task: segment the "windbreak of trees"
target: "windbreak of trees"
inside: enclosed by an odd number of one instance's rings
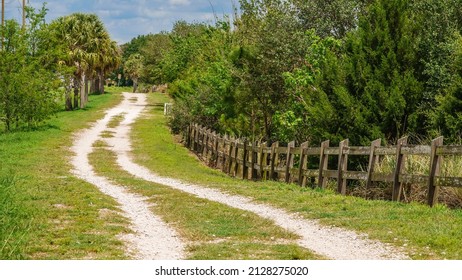
[[[3,40],[0,52],[0,123],[7,131],[25,124],[29,126],[34,126],[57,110],[60,93],[59,87],[60,81],[56,74],[59,69],[59,65],[48,59],[55,56],[57,50],[49,39],[49,33],[44,22],[45,8],[38,13],[28,10],[28,17],[30,24],[28,28],[23,28],[15,21],[9,19],[2,28]]]
[[[16,20],[8,20],[0,27],[2,36],[0,52],[0,131],[7,131],[24,126],[34,127],[62,108],[65,103],[65,109],[84,108],[88,100],[89,91],[104,93],[105,76],[118,66],[121,60],[121,54],[118,46],[110,38],[102,23],[96,15],[76,13],[56,20],[49,24],[44,21],[47,10],[44,6],[38,11],[26,6],[27,22],[26,26],[21,26]]]
[[[423,137],[442,135],[453,141],[459,141],[462,124],[462,0],[331,0],[240,0],[240,14],[232,22],[228,19],[220,20],[214,25],[178,22],[170,33],[146,36],[127,47],[133,53],[139,53],[145,60],[139,79],[146,82],[169,83],[169,92],[176,99],[171,127],[178,132],[190,122],[197,122],[223,132],[257,140],[304,141],[308,140],[315,144],[327,139],[337,142],[348,137],[353,145],[366,144],[377,138],[393,141],[405,134]]]

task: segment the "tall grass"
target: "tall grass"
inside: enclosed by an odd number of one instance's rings
[[[26,237],[30,227],[29,219],[30,221],[30,214],[20,201],[20,197],[15,190],[17,183],[15,176],[10,174],[0,174],[0,259],[24,259],[24,245],[27,242]]]
[[[392,196],[392,188],[391,184],[383,183],[376,183],[373,187],[366,189],[363,183],[358,183],[355,187],[350,189],[350,194],[369,199],[391,200]],[[430,160],[429,156],[412,155],[408,155],[405,161],[405,165],[403,169],[403,174],[422,175],[429,175]],[[428,187],[426,184],[404,184],[403,187],[401,201],[409,203],[412,202],[427,203]],[[462,188],[444,187],[440,187],[439,190],[438,202],[452,208],[462,208]],[[462,177],[462,156],[446,156],[441,160],[440,171],[440,176],[449,177]],[[394,156],[384,156],[375,168],[375,172],[386,174],[393,174],[396,164],[396,160]]]

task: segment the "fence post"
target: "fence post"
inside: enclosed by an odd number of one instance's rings
[[[202,152],[202,142],[203,138],[202,131],[203,129],[201,125],[199,125],[198,128],[197,135],[198,133],[197,142],[197,149],[196,151],[198,154]]]
[[[274,142],[271,146],[270,164],[270,168],[269,177],[271,180],[275,180],[275,170],[276,158],[278,155],[277,150],[278,152],[279,142]]]
[[[210,136],[209,132],[211,131],[208,129],[207,128],[204,132],[203,145],[202,155],[204,159],[204,160],[207,164],[208,158],[208,144]]]
[[[401,152],[402,146],[406,145],[408,140],[407,136],[399,139],[397,143],[396,149],[396,165],[395,170],[393,176],[394,177],[393,182],[393,186],[392,201],[399,201],[401,196],[402,190],[402,185],[403,185],[399,180],[399,176],[401,175],[404,165],[405,160],[405,156]]]
[[[232,156],[234,139],[230,138],[229,141],[228,159],[228,165],[227,174],[231,175],[232,161]]]
[[[248,140],[246,139],[244,139],[243,146],[244,144],[243,151],[243,156],[242,179],[248,179],[248,148],[247,150]]]
[[[295,147],[295,141],[291,141],[293,142],[288,143],[287,150],[285,174],[285,182],[288,183],[290,182],[290,169],[292,168],[293,162],[293,156],[291,153],[292,148]]]
[[[267,142],[263,142],[265,143],[262,143],[259,150],[259,154],[258,159],[259,157],[259,163],[258,163],[260,167],[260,179],[263,180],[265,176],[265,173],[264,168],[266,164],[265,157],[265,153],[264,151],[267,146]]]
[[[330,141],[328,140],[321,143],[320,152],[320,161],[319,168],[318,187],[321,188],[325,188],[327,183],[327,180],[325,180],[323,174],[323,170],[327,169],[328,165],[328,155],[325,154],[325,149],[329,147]]]
[[[257,149],[257,142],[253,140],[251,150],[250,152],[251,156],[251,178],[252,180],[257,178],[257,173],[255,167],[255,165],[257,161],[257,152],[254,151]]]
[[[343,179],[343,172],[347,171],[348,154],[344,154],[345,147],[348,147],[349,143],[349,139],[344,139],[346,140],[341,141],[339,145],[338,165],[337,182],[337,192],[343,195],[346,195],[346,179]]]
[[[381,139],[376,139],[378,140],[374,140],[371,144],[370,151],[369,163],[368,168],[368,172],[366,184],[366,189],[370,187],[372,183],[372,175],[374,171],[375,165],[377,162],[377,155],[375,155],[375,148],[380,146],[381,144]]]
[[[190,146],[190,139],[191,127],[191,123],[190,123],[185,130],[184,141],[185,139],[185,146],[189,148]]]
[[[191,139],[190,141],[190,145],[189,149],[194,151],[196,130],[196,124],[193,124],[192,126],[192,130],[190,135]]]
[[[235,162],[234,167],[234,177],[236,177],[238,172],[239,162],[238,164],[238,159],[239,143],[239,139],[237,139],[235,140],[234,157]]]
[[[436,151],[439,146],[443,145],[443,136],[440,136],[432,141],[431,146],[430,167],[430,171],[428,183],[428,202],[429,206],[433,206],[437,203],[439,187],[435,183],[435,177],[439,175],[441,160],[441,156],[437,155]]]
[[[215,167],[218,167],[219,157],[219,143],[220,135],[215,132],[214,135],[214,141],[215,157],[215,161],[214,163]]]
[[[298,181],[298,182],[300,186],[305,187],[306,185],[306,176],[304,176],[304,172],[307,168],[307,153],[306,149],[308,148],[309,142],[305,142],[300,145],[301,152],[300,150],[299,176]]]
[[[228,151],[226,150],[227,142],[229,142],[228,135],[225,135],[223,139],[223,145],[222,150],[223,148],[222,155],[222,172],[226,173],[226,165],[227,155],[229,155]]]

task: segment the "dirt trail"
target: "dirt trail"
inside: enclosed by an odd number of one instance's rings
[[[125,94],[125,99],[121,104],[107,112],[104,118],[95,123],[93,127],[82,131],[77,135],[72,147],[74,154],[71,160],[73,168],[72,172],[78,177],[98,187],[101,192],[112,197],[120,204],[120,208],[125,216],[131,221],[131,228],[134,233],[125,235],[120,238],[129,244],[129,254],[136,259],[162,260],[179,259],[183,258],[184,254],[184,246],[174,231],[159,218],[150,211],[146,198],[129,192],[122,186],[116,185],[112,183],[106,178],[96,175],[92,167],[89,162],[88,156],[93,150],[93,145],[97,140],[102,140],[101,135],[102,132],[108,130],[107,125],[112,118],[121,114],[126,114],[127,117],[138,115],[144,107],[134,107]],[[139,95],[139,102],[143,104],[146,102],[143,95]],[[121,141],[126,141],[129,139],[124,139]]]
[[[298,241],[299,245],[332,259],[345,259],[349,260],[356,259],[409,259],[409,257],[396,249],[379,242],[370,240],[351,231],[335,228],[322,226],[317,222],[301,218],[284,210],[254,202],[249,198],[235,195],[231,195],[212,189],[185,183],[175,179],[158,176],[146,168],[133,162],[130,157],[131,145],[129,136],[131,125],[140,114],[147,104],[144,94],[124,94],[125,100],[122,107],[128,112],[123,122],[114,130],[116,136],[106,140],[117,155],[117,163],[124,169],[136,177],[163,185],[192,194],[198,197],[221,203],[236,208],[252,212],[264,218],[272,220],[276,224],[297,234],[301,237]],[[82,174],[86,174],[89,181],[97,180],[88,175],[91,170],[88,170]],[[83,160],[76,162],[74,166],[87,165]],[[88,136],[80,140],[89,142]],[[133,102],[127,102],[131,97]]]

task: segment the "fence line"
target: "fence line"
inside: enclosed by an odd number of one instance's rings
[[[283,180],[288,183],[297,183],[304,188],[309,183],[320,188],[325,188],[329,179],[336,179],[338,193],[345,195],[347,190],[347,180],[364,181],[366,189],[371,187],[375,182],[384,182],[392,184],[392,201],[398,201],[402,198],[403,184],[415,184],[426,185],[428,191],[427,202],[431,207],[437,202],[439,187],[462,187],[462,177],[440,176],[440,166],[444,156],[462,156],[462,146],[443,146],[443,137],[439,137],[432,141],[431,146],[421,145],[408,145],[408,138],[404,137],[398,140],[395,146],[381,146],[381,139],[374,140],[370,146],[349,146],[349,140],[344,140],[336,147],[331,147],[328,140],[321,143],[320,147],[310,147],[308,141],[298,145],[293,141],[284,146],[280,146],[279,142],[272,143],[269,147],[268,143],[252,142],[245,139],[238,139],[226,135],[222,136],[211,130],[196,124],[191,124],[185,134],[185,141],[188,148],[201,156],[204,161],[213,166],[232,176],[252,180]],[[419,174],[405,173],[404,167],[407,158],[413,155],[429,157],[429,169],[428,174]],[[353,157],[361,157],[369,161],[366,171],[360,170],[348,170],[348,161]],[[374,170],[385,156],[394,157],[394,167],[391,172],[383,173]],[[332,166],[332,157],[337,157],[337,167],[330,169],[329,162]]]

